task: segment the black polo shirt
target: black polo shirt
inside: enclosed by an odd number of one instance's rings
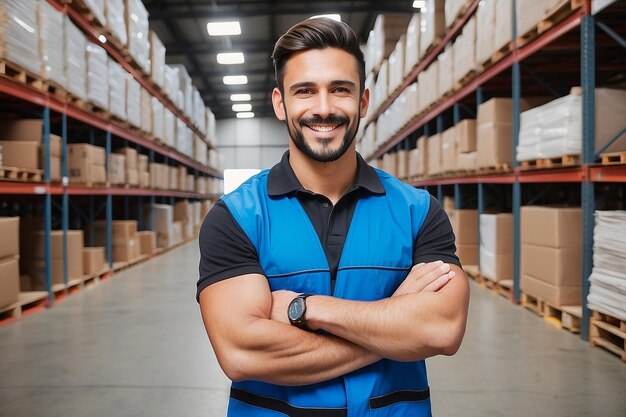
[[[335,206],[326,196],[305,189],[297,178],[289,163],[289,152],[287,151],[280,162],[269,171],[268,178],[268,193],[270,197],[279,197],[287,195],[295,195],[305,211],[316,231],[326,255],[331,272],[333,287],[342,251],[358,199],[367,195],[384,195],[385,190],[375,171],[357,154],[357,174],[354,184],[340,199]],[[199,243],[201,254],[197,287],[197,295],[210,284],[233,277],[251,273],[264,274],[255,248],[231,214],[224,202],[220,198],[206,217],[200,230]],[[448,217],[437,200],[431,196],[429,211],[414,243],[413,254],[413,263],[428,262],[439,260],[461,266],[456,254],[455,239]]]

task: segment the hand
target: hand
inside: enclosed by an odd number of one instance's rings
[[[450,271],[450,265],[440,261],[426,263],[422,263],[415,265],[402,283],[394,293],[392,297],[425,291],[435,292],[442,288],[455,276],[455,272]]]
[[[272,304],[270,316],[270,320],[281,322],[286,324],[290,324],[287,313],[288,307],[292,300],[298,296],[299,294],[291,291],[283,290],[272,291]]]

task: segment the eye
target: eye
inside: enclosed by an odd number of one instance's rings
[[[295,94],[298,95],[306,95],[313,94],[313,90],[309,88],[301,88],[297,90],[296,90]]]
[[[351,91],[348,88],[344,87],[337,87],[335,90],[335,92],[342,93],[347,93]]]

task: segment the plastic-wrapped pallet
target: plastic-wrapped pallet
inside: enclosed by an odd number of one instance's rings
[[[437,96],[442,96],[452,90],[454,81],[453,76],[454,52],[454,48],[449,46],[442,52],[438,55],[438,79]]]
[[[216,134],[216,124],[215,117],[212,111],[207,106],[206,110],[207,130],[207,138],[210,144],[214,146],[217,141]]]
[[[48,3],[41,1],[37,3],[37,14],[39,41],[39,55],[41,59],[41,67],[40,74],[44,79],[52,81],[61,87],[66,88],[66,80],[64,70],[64,65],[63,44],[57,41],[58,36],[63,33],[64,21],[63,14]]]
[[[368,38],[368,47],[371,45],[372,58],[374,71],[378,71],[384,60],[388,58],[391,53],[394,49],[398,40],[406,31],[409,18],[406,14],[382,14],[377,16],[373,29],[374,35],[372,42]]]
[[[0,3],[0,57],[8,60],[20,66],[34,74],[39,74],[40,70],[39,49],[38,45],[39,39],[36,9],[37,4],[37,0],[5,0]]]
[[[172,66],[178,70],[179,89],[183,94],[183,101],[181,109],[186,117],[190,119],[192,114],[193,98],[192,80],[188,73],[186,68],[182,65],[175,65]]]
[[[108,69],[108,56],[106,51],[102,48],[92,43],[88,43],[86,47],[87,67],[87,97],[89,101],[103,109],[108,110],[109,94]],[[73,82],[70,78],[69,83]]]
[[[495,20],[494,43],[494,49],[495,51],[499,50],[508,44],[512,39],[512,4],[511,0],[495,0]]]
[[[476,62],[478,66],[489,60],[495,51],[494,35],[495,25],[495,10],[496,0],[482,0],[479,4],[476,14]]]
[[[624,255],[626,251],[626,235],[624,231],[626,227],[626,211],[595,211],[595,220],[593,254],[593,270],[589,279],[590,287],[587,302],[588,308],[605,313],[622,320],[626,320],[626,259]]]
[[[152,133],[152,116],[151,95],[146,89],[142,87],[140,96],[141,96],[140,100],[141,116],[141,129],[145,132]]]
[[[462,10],[464,5],[467,2],[464,0],[445,0],[445,23],[447,28],[451,27],[455,20]]]
[[[408,76],[408,75],[418,63],[419,59],[420,31],[421,14],[415,13],[408,24],[406,36],[405,47],[404,70],[404,76]]]
[[[420,58],[424,56],[435,40],[442,37],[445,33],[445,15],[444,0],[426,0],[426,7],[422,11],[420,42]]]
[[[464,27],[461,35],[458,37],[453,45],[454,49],[454,54],[453,77],[455,83],[460,81],[469,73],[475,70],[476,66],[476,17],[471,17]]]
[[[418,87],[417,83],[412,83],[407,89],[407,94],[406,98],[407,100],[407,104],[403,110],[405,114],[405,119],[407,123],[416,116],[418,115],[419,102],[420,98],[418,92]]]
[[[66,85],[69,92],[78,98],[86,101],[87,95],[87,85],[86,76],[87,72],[86,53],[87,40],[81,30],[76,27],[71,21],[69,17],[65,15],[64,22],[64,50],[65,76],[68,81]]]
[[[127,119],[130,124],[140,129],[142,125],[141,96],[141,85],[131,74],[127,73],[125,74],[126,84],[126,109]]]
[[[544,13],[544,8],[542,3],[538,8],[535,0],[517,0],[516,3],[517,35],[521,36],[525,35],[533,29],[543,17]]]
[[[151,97],[152,117],[152,133],[154,137],[160,140],[165,142],[164,135],[164,107],[162,102],[156,97]]]
[[[200,132],[204,135],[206,135],[206,109],[200,93],[196,87],[194,87],[194,103],[193,107],[194,113],[194,123]]]
[[[164,88],[165,82],[165,57],[166,51],[162,42],[158,36],[154,31],[150,31],[149,35],[150,41],[151,69],[151,78],[156,84],[162,88]]]
[[[176,120],[176,143],[175,147],[180,153],[184,153],[186,137],[186,131],[187,127],[185,123],[182,119],[178,118]]]
[[[146,74],[150,75],[150,43],[148,38],[149,32],[149,26],[148,19],[149,15],[141,0],[126,0],[126,16],[128,43],[128,51],[138,65],[143,69]]]
[[[404,61],[405,49],[406,35],[402,35],[398,41],[394,50],[391,54],[389,58],[389,92],[393,92],[402,84],[404,77]]]
[[[92,13],[95,18],[100,24],[100,25],[105,26],[107,22],[104,11],[105,9],[105,0],[80,0],[79,3],[83,3],[84,6]]]
[[[105,13],[107,22],[106,26],[113,36],[121,45],[126,46],[128,43],[128,36],[126,31],[125,12],[125,7],[124,0],[105,0]]]
[[[164,126],[163,139],[166,144],[172,147],[175,147],[176,141],[176,118],[172,112],[169,108],[164,108],[164,116],[163,120],[164,122]]]
[[[380,68],[376,82],[375,89],[374,104],[373,109],[377,110],[388,97],[389,77],[388,78],[389,70],[388,72],[389,67],[388,60],[384,60]]]
[[[174,104],[176,101],[177,93],[179,89],[178,86],[178,79],[177,70],[171,66],[166,64],[164,67],[164,89],[165,93],[170,99]]]
[[[118,63],[111,59],[108,63],[109,93],[109,111],[123,120],[127,120],[126,107],[127,106],[126,99],[126,70]]]
[[[207,144],[199,137],[195,135],[193,140],[194,144],[194,159],[205,166],[207,162],[207,155],[208,157],[207,149],[208,151]]]
[[[479,219],[480,238],[479,249],[480,256],[479,259],[480,264],[479,268],[482,275],[486,278],[492,281],[497,282],[504,280],[509,280],[513,278],[513,215],[509,213],[501,213],[497,214],[480,214]]]

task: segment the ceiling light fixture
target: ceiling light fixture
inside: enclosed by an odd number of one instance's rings
[[[311,17],[311,19],[320,18],[328,18],[341,22],[341,18],[340,14],[324,14],[322,15],[316,15]]]
[[[251,95],[249,94],[231,94],[230,96],[230,100],[233,101],[237,102],[238,101],[250,101],[251,99]]]
[[[226,85],[241,85],[246,84],[248,83],[247,76],[243,75],[238,75],[234,76],[224,76],[223,79],[223,83]]]
[[[415,0],[413,3],[413,8],[418,9],[424,9],[426,6],[426,1],[424,0]]]
[[[235,112],[250,112],[252,109],[252,105],[250,104],[236,104],[232,105],[232,110]]]
[[[252,112],[239,112],[241,113],[236,113],[236,117],[240,119],[253,118],[254,118],[254,113]]]
[[[239,21],[231,21],[229,22],[209,22],[207,25],[207,30],[210,36],[217,36],[240,35],[241,33],[241,29]]]
[[[235,64],[243,64],[245,61],[244,56],[242,52],[235,52],[231,53],[217,53],[217,60],[218,64],[228,65]]]

